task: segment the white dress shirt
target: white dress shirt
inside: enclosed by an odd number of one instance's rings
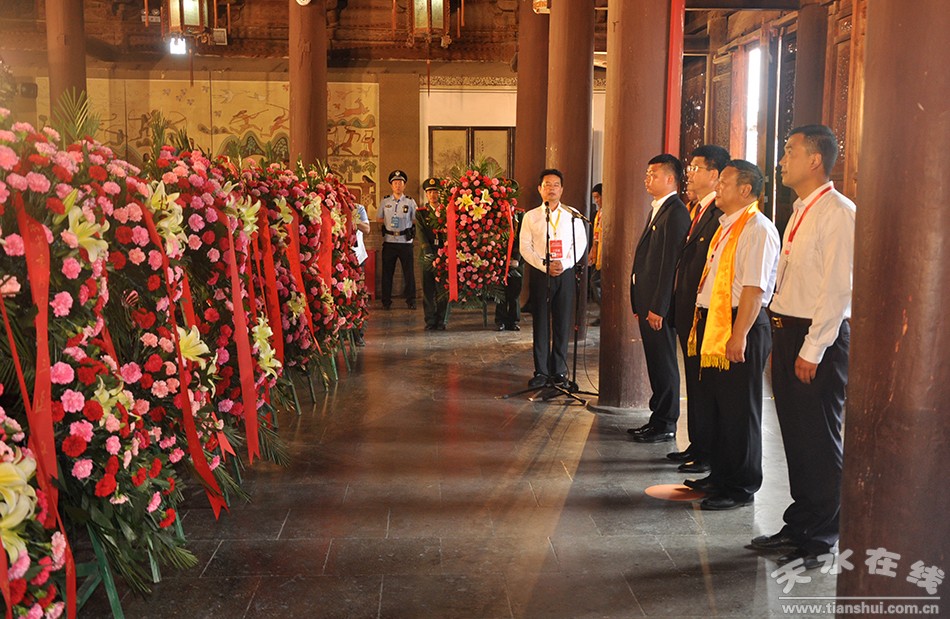
[[[833,183],[829,182],[818,188],[804,199],[797,199],[793,207],[793,215],[787,226],[779,263],[780,280],[770,310],[781,315],[810,319],[812,323],[799,354],[806,362],[821,363],[825,349],[836,341],[842,321],[850,317],[851,311],[855,218],[856,207],[853,202],[833,188]],[[805,207],[830,186],[830,191],[821,196],[802,219]],[[793,241],[789,238],[797,225]]]
[[[676,191],[669,193],[662,197],[654,200],[651,203],[652,212],[651,213],[650,224],[655,219],[660,209],[667,199],[668,199],[672,196],[676,195]]]
[[[764,291],[762,302],[763,306],[767,305],[774,289],[780,242],[777,230],[772,222],[760,212],[747,221],[737,242],[735,257],[734,278],[732,286],[732,308],[738,307],[743,287],[754,286]],[[710,263],[709,272],[697,294],[697,306],[704,308],[709,308],[716,274],[718,270],[721,256],[730,236],[735,232],[732,227],[745,211],[744,209],[731,214],[720,217],[720,228],[724,233],[718,240],[718,245],[711,244],[709,249],[710,255],[707,259]]]
[[[545,207],[541,206],[526,212],[522,223],[519,247],[522,258],[532,266],[543,272],[547,271],[544,261],[546,253],[545,244],[547,227],[551,240],[560,240],[563,254],[560,261],[565,270],[574,266],[587,248],[587,234],[581,219],[572,217],[565,205],[559,205],[551,210],[550,224],[546,226],[545,213]]]

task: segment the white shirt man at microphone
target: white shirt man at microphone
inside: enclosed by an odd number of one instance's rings
[[[567,368],[567,354],[576,287],[573,268],[584,255],[587,247],[587,235],[581,218],[569,207],[560,203],[563,187],[563,175],[558,169],[544,169],[540,175],[538,188],[544,204],[526,212],[522,225],[519,246],[522,258],[529,267],[536,270],[529,279],[531,289],[533,334],[534,375],[528,383],[530,387],[541,387],[551,383],[563,386],[568,385]]]

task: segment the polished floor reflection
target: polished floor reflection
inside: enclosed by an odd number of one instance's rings
[[[786,594],[784,584],[771,577],[777,554],[763,556],[744,547],[753,536],[777,531],[788,497],[786,473],[774,407],[767,399],[764,429],[765,483],[753,506],[725,512],[701,512],[697,503],[661,501],[644,494],[649,485],[679,483],[685,477],[663,458],[674,444],[644,445],[627,441],[626,428],[644,423],[647,412],[600,414],[562,401],[530,402],[523,396],[501,401],[496,396],[521,389],[531,373],[530,317],[521,332],[497,332],[483,326],[481,312],[454,312],[446,332],[423,332],[422,311],[376,309],[356,366],[329,392],[310,402],[306,388],[300,389],[304,414],[283,413],[279,427],[294,459],[289,469],[257,464],[245,477],[253,502],[235,505],[217,523],[197,496],[183,516],[184,529],[201,561],[197,568],[165,578],[147,600],[126,594],[122,600],[127,617],[286,617],[423,618],[736,617],[803,616],[803,612],[783,613],[784,597],[833,596],[834,577],[815,570]],[[578,374],[582,388],[591,389],[587,375],[596,383],[600,328],[593,328],[579,350]],[[100,590],[80,616],[108,616],[108,607]],[[686,437],[684,418],[677,439],[683,447]]]

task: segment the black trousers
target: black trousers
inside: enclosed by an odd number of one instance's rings
[[[643,344],[650,384],[652,392],[649,404],[651,410],[650,425],[660,431],[674,432],[679,415],[679,371],[676,353],[676,342],[675,331],[672,321],[665,317],[661,329],[655,330],[647,323],[646,316],[638,314],[638,322]]]
[[[804,549],[819,554],[827,552],[838,540],[843,447],[841,434],[847,381],[850,328],[848,321],[842,323],[836,340],[825,352],[814,379],[810,384],[801,383],[795,375],[794,365],[808,330],[806,325],[778,328],[772,327],[773,346],[772,377],[776,408],[787,460],[792,503],[784,513],[785,526],[782,532],[799,541]]]
[[[523,279],[521,275],[512,269],[509,273],[508,280],[504,290],[504,297],[502,301],[496,304],[495,313],[495,324],[510,327],[520,322],[520,295],[522,287]]]
[[[730,369],[701,368],[699,384],[701,396],[712,415],[714,433],[712,439],[711,478],[724,495],[739,501],[750,500],[762,484],[762,458],[761,429],[763,402],[763,371],[771,349],[771,339],[768,317],[763,307],[746,337],[745,363],[730,363]],[[705,311],[697,324],[699,350],[702,343],[702,335],[706,325]]]
[[[382,300],[384,307],[392,304],[392,285],[397,259],[401,265],[405,284],[405,296],[407,303],[414,303],[416,292],[413,255],[413,243],[392,243],[384,242],[382,248],[382,264],[383,268],[382,281]]]
[[[555,277],[549,277],[543,272],[535,269],[530,277],[531,295],[532,301],[533,349],[535,373],[549,376],[566,375],[568,343],[571,332],[576,286],[573,268]],[[546,308],[545,303],[550,293],[550,306]]]
[[[687,426],[690,443],[688,449],[693,456],[694,461],[711,462],[713,439],[715,431],[713,422],[714,417],[700,391],[700,355],[688,356],[688,340],[689,332],[681,333],[677,331],[684,361],[684,368],[687,403]]]
[[[439,290],[436,283],[434,271],[429,269],[423,269],[422,276],[423,302],[424,316],[426,325],[432,328],[447,324],[448,316],[448,299],[444,296],[440,299],[438,294]]]

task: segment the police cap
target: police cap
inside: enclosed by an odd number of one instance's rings
[[[388,179],[391,184],[395,180],[401,180],[405,182],[408,180],[407,174],[403,170],[396,169],[390,173]]]

